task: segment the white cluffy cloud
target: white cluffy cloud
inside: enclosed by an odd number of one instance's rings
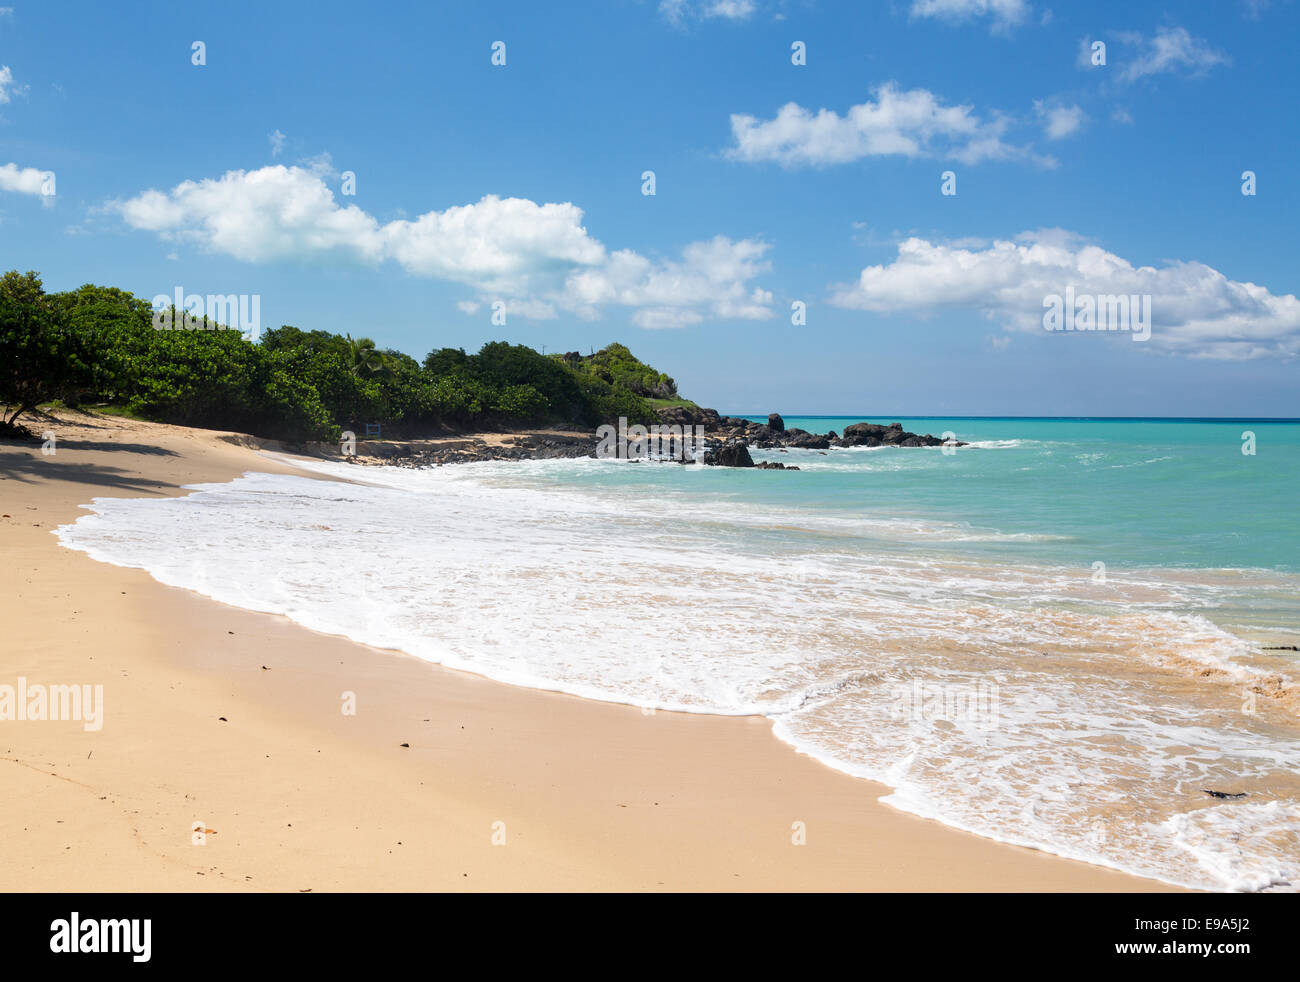
[[[0,191],[6,191],[38,195],[43,193],[44,183],[49,173],[33,168],[20,168],[14,163],[0,165]]]
[[[658,9],[662,16],[675,25],[681,26],[691,19],[705,20],[710,19],[744,20],[752,16],[756,9],[755,0],[661,0]]]
[[[985,17],[991,18],[991,29],[995,31],[1007,31],[1021,24],[1028,18],[1031,9],[1027,0],[913,0],[910,11],[913,18],[932,18],[954,23]]]
[[[220,178],[183,182],[168,192],[149,190],[129,200],[109,204],[134,228],[156,232],[169,241],[187,242],[249,262],[280,261],[327,254],[373,263],[382,260],[385,246],[378,222],[357,206],[339,207],[324,180],[311,170],[276,165],[252,171],[230,171]]]
[[[1275,295],[1257,284],[1232,280],[1199,261],[1173,262],[1160,267],[1139,266],[1062,230],[1044,230],[968,248],[911,237],[900,244],[894,262],[864,268],[857,283],[841,290],[831,300],[838,306],[884,313],[932,314],[947,310],[974,310],[1012,330],[1043,332],[1044,299],[1072,287],[1077,295],[1151,295],[1151,342],[1193,357],[1236,359],[1300,355],[1300,301],[1293,295]]]
[[[1152,38],[1145,38],[1136,32],[1118,35],[1122,41],[1139,48],[1139,52],[1126,66],[1120,74],[1121,80],[1131,82],[1143,77],[1167,73],[1183,74],[1195,76],[1203,74],[1216,65],[1227,64],[1229,60],[1226,55],[1214,49],[1203,39],[1195,37],[1182,27],[1160,27]]]
[[[650,328],[697,323],[707,317],[759,319],[771,317],[771,294],[750,282],[771,267],[764,259],[767,243],[720,237],[686,246],[680,260],[653,260],[630,250],[609,251],[584,228],[582,209],[571,203],[536,203],[528,199],[485,196],[477,202],[383,223],[354,204],[340,206],[327,182],[328,168],[274,165],[251,171],[230,171],[219,178],[183,182],[168,192],[152,190],[110,205],[132,227],[248,262],[329,260],[375,265],[393,260],[411,274],[461,283],[475,290],[481,302],[505,300],[509,311],[530,317],[554,317],[559,309],[594,318],[606,304],[635,308],[634,321]]]
[[[593,311],[602,304],[616,304],[638,308],[633,321],[646,328],[681,327],[701,321],[705,310],[720,318],[764,319],[771,315],[772,293],[748,284],[771,266],[764,258],[768,244],[753,240],[732,241],[720,235],[709,241],[692,243],[683,250],[683,260],[654,262],[630,250],[615,251],[603,262],[573,272],[566,283],[567,294],[582,309]]]
[[[272,157],[277,157],[283,152],[287,138],[285,134],[277,128],[268,135],[268,140],[270,144]]]
[[[734,145],[726,151],[730,158],[747,162],[774,161],[786,167],[830,165],[887,155],[946,157],[965,163],[1030,156],[1029,148],[1010,145],[1002,139],[1011,122],[1001,114],[984,121],[969,106],[947,105],[926,89],[899,90],[892,82],[874,89],[875,100],[850,107],[843,116],[824,108],[814,113],[792,102],[782,107],[772,119],[762,121],[748,114],[733,114],[730,119]],[[1036,158],[1040,163],[1051,164],[1050,160]]]

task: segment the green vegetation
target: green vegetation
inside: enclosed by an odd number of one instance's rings
[[[625,345],[614,343],[588,356],[582,356],[576,352],[552,357],[562,361],[578,373],[594,377],[639,396],[652,399],[675,400],[679,399],[674,379],[636,359]]]
[[[662,399],[653,398],[648,400],[653,409],[684,407],[697,408],[697,404],[694,401],[679,397],[678,398]]]
[[[386,434],[413,436],[445,424],[463,428],[568,423],[591,427],[625,416],[632,422],[653,423],[655,406],[683,404],[670,377],[637,360],[625,346],[615,343],[595,353],[545,356],[525,346],[491,341],[476,354],[446,347],[432,352],[421,363],[402,352],[378,349],[372,339],[281,326],[252,343],[232,329],[159,330],[154,327],[150,303],[122,290],[89,284],[65,293],[46,294],[38,274],[13,271],[0,276],[0,405],[10,407],[0,418],[0,435],[24,435],[18,417],[56,399],[69,406],[105,405],[120,415],[201,427],[234,430],[285,440],[334,440],[342,429],[358,430],[364,422],[383,422]]]

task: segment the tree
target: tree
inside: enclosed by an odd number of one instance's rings
[[[290,440],[331,439],[341,425],[373,420],[403,424],[408,430],[444,422],[478,426],[545,421],[596,424],[625,416],[632,422],[654,422],[655,416],[648,398],[676,395],[672,379],[636,359],[625,346],[614,344],[588,356],[545,356],[525,346],[492,341],[470,356],[461,348],[434,349],[422,363],[394,349],[378,349],[373,339],[284,326],[267,332],[259,344],[242,338],[237,331],[219,328],[199,329],[202,321],[180,322],[194,329],[155,330],[150,302],[118,289],[87,284],[64,293],[46,294],[38,273],[11,271],[0,276],[0,408],[0,432],[29,435],[16,421],[24,414],[56,398],[72,405],[94,398],[157,421],[233,430]]]
[[[338,432],[312,383],[304,378],[290,351],[268,351],[244,339],[235,330],[189,331],[154,331],[147,348],[137,357],[139,368],[127,406],[133,413],[161,421],[208,428],[233,430],[286,440],[334,439]]]
[[[463,349],[443,348],[428,354],[424,362],[424,370],[434,377],[466,372],[469,364],[469,357]]]
[[[351,365],[351,372],[359,375],[385,373],[390,370],[388,361],[384,353],[377,350],[375,343],[371,338],[362,338],[354,339],[348,334],[346,339],[350,347]]]
[[[39,274],[33,271],[21,274],[14,270],[0,276],[0,400],[10,411],[7,417],[0,414],[0,432],[16,436],[29,436],[29,432],[17,423],[19,417],[34,410],[42,403],[63,397],[86,382],[87,364],[61,312],[45,293]]]
[[[61,397],[65,401],[76,403],[88,398],[119,401],[129,392],[139,352],[146,349],[155,336],[152,306],[148,301],[116,288],[86,284],[74,290],[48,295],[59,320],[67,329],[72,358],[79,362],[76,378]]]

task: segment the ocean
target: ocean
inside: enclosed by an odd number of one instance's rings
[[[1300,890],[1300,652],[1274,649],[1300,644],[1300,422],[826,417],[789,417],[785,423],[819,433],[867,420],[969,441],[970,447],[754,451],[754,458],[799,465],[798,473],[589,459],[452,465],[423,471],[314,462],[304,467],[361,484],[254,473],[174,499],[96,499],[85,517],[57,531],[63,545],[240,607],[284,614],[306,626],[512,683],[660,710],[767,716],[777,737],[834,768],[889,785],[888,805],[969,831],[1175,884],[1214,890]]]

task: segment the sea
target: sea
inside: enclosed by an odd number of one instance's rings
[[[754,459],[785,462],[798,472],[591,459],[460,464],[422,470],[311,461],[300,476],[250,472],[229,483],[197,485],[178,498],[100,498],[57,533],[64,546],[239,607],[282,614],[308,627],[507,682],[659,711],[765,716],[777,738],[834,769],[887,786],[885,804],[965,831],[1173,884],[1218,891],[1300,891],[1300,436],[1300,420],[786,417],[786,425],[821,433],[864,420],[965,440],[965,447],[754,450]]]

